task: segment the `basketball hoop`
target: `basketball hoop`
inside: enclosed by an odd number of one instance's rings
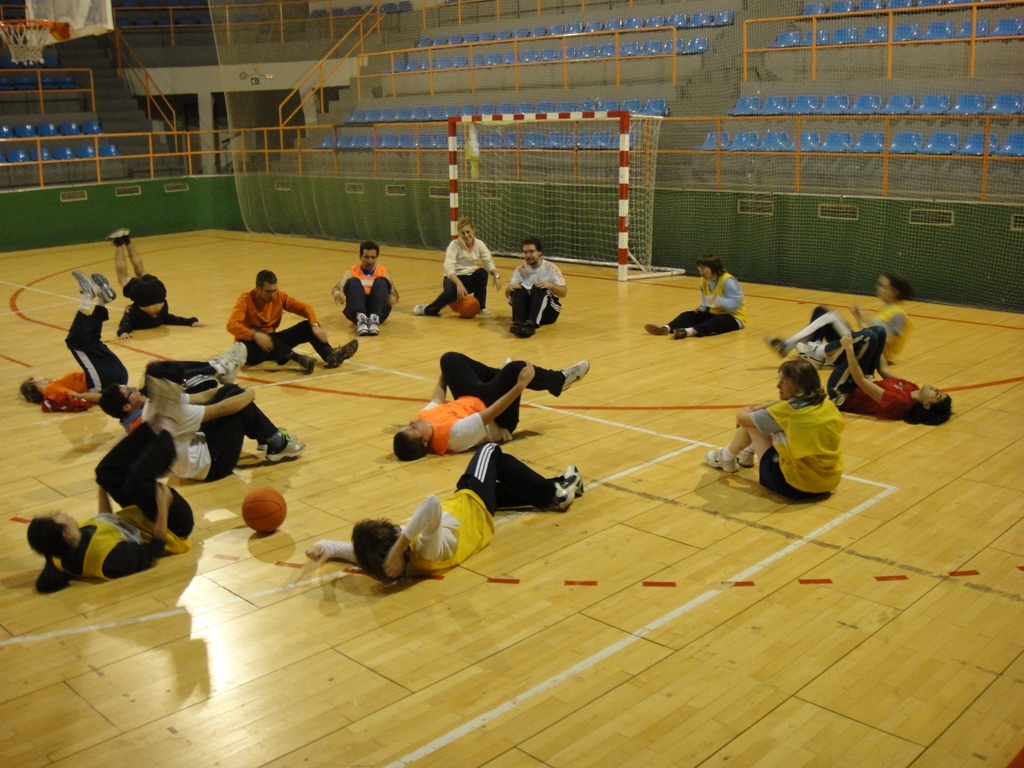
[[[69,24],[65,22],[56,22],[40,20],[25,19],[0,22],[0,35],[10,53],[13,63],[20,64],[43,63],[42,51],[45,46],[53,42],[69,40],[70,35]]]

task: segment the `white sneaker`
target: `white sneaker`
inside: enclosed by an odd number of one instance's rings
[[[486,308],[481,308],[478,313],[479,316],[488,316],[492,315],[490,309],[485,307]]]
[[[76,279],[78,283],[80,293],[93,299],[97,298],[98,287],[96,285],[88,275],[80,271],[75,270],[71,273]]]
[[[563,477],[568,478],[574,476],[578,478],[578,481],[575,495],[580,496],[584,495],[584,487],[581,474],[575,465],[569,464],[563,474]]]
[[[129,229],[125,228],[121,228],[112,232],[105,238],[107,241],[111,241],[130,235]]]
[[[744,449],[737,455],[736,460],[737,464],[741,467],[750,468],[754,466],[756,458],[753,448],[749,447]]]
[[[270,462],[277,462],[283,459],[288,458],[296,457],[302,454],[306,448],[305,444],[289,434],[290,433],[283,427],[279,429],[279,433],[285,437],[287,441],[283,449],[276,453],[270,453],[267,445],[259,445],[258,449],[264,451],[266,460]]]
[[[727,461],[723,456],[724,449],[718,449],[706,452],[705,459],[709,467],[720,469],[729,473],[734,473],[738,471],[738,464],[736,458]]]
[[[827,356],[825,350],[825,345],[819,342],[797,342],[795,347],[800,357],[808,361],[817,369],[821,369],[827,363]]]
[[[425,313],[426,305],[419,304],[414,306],[412,311],[414,315],[422,316],[426,314]]]
[[[567,475],[564,480],[559,481],[555,481],[556,489],[555,496],[551,503],[554,506],[560,511],[567,511],[572,504],[577,495],[582,495],[582,483],[578,474]]]
[[[367,332],[369,336],[377,336],[380,332],[379,323],[380,323],[378,315],[374,314],[370,314],[368,321]]]
[[[365,336],[370,335],[368,320],[365,314],[359,313],[357,317],[356,327],[358,336]]]
[[[247,360],[248,351],[244,343],[237,340],[228,350],[217,357],[208,362],[217,370],[219,379],[222,384],[230,384],[235,382],[238,373]]]
[[[583,360],[565,369],[562,369],[561,372],[565,378],[565,382],[562,389],[563,393],[571,387],[575,383],[582,379],[589,371],[590,365],[587,360]]]

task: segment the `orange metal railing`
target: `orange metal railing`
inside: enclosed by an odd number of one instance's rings
[[[173,131],[177,131],[177,120],[174,108],[153,79],[139,57],[120,31],[115,28],[114,37],[118,73],[123,77],[129,77],[135,81],[145,98],[148,119],[152,120],[154,107],[169,129]]]

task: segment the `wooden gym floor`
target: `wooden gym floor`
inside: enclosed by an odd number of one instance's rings
[[[1024,317],[1005,313],[911,302],[915,332],[896,371],[907,378],[951,390],[956,417],[938,429],[849,417],[843,441],[847,476],[831,499],[817,504],[787,505],[760,490],[750,469],[728,477],[703,465],[703,452],[728,440],[737,406],[773,398],[778,360],[761,341],[764,333],[797,329],[815,304],[878,306],[875,299],[744,283],[750,327],[728,336],[676,342],[641,330],[698,304],[697,279],[688,275],[619,285],[612,270],[568,265],[565,316],[527,341],[508,335],[507,306],[492,296],[492,318],[414,317],[411,306],[431,300],[440,286],[440,252],[383,249],[403,298],[378,338],[362,339],[358,355],[336,371],[245,370],[240,383],[257,388],[260,408],[307,443],[307,454],[294,462],[259,467],[248,446],[237,474],[211,485],[178,483],[196,512],[195,549],[139,575],[104,584],[78,582],[51,597],[33,592],[42,561],[25,543],[26,520],[58,508],[82,519],[95,511],[94,466],[121,434],[117,423],[101,413],[44,414],[15,395],[21,379],[76,369],[62,341],[78,300],[71,269],[114,273],[109,243],[0,255],[2,410],[0,517],[0,765],[15,766],[537,766],[1003,766],[1024,762]],[[568,513],[502,515],[491,547],[443,577],[386,589],[339,563],[309,564],[302,551],[320,537],[342,538],[365,515],[405,519],[425,494],[450,492],[468,460],[467,454],[400,465],[390,454],[391,437],[433,390],[439,354],[453,348],[497,365],[508,355],[556,369],[589,358],[590,375],[559,399],[530,391],[511,452],[547,475],[578,463],[588,488]],[[261,267],[276,270],[282,290],[313,304],[335,344],[354,337],[328,291],[357,256],[354,244],[209,231],[134,239],[149,270],[167,282],[174,313],[199,316],[206,328],[161,328],[118,342],[113,321],[104,335],[136,380],[153,357],[206,359],[227,348],[226,315]],[[274,486],[286,495],[290,511],[282,531],[260,538],[241,524],[240,501],[256,486]],[[516,261],[500,259],[506,283]]]

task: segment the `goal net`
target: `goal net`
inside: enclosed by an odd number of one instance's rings
[[[523,238],[537,235],[544,243],[544,257],[560,260],[617,265],[620,280],[651,274],[655,168],[661,118],[634,116],[626,112],[591,112],[461,116],[448,118],[451,236],[456,237],[459,217],[472,218],[477,231],[484,234],[493,253],[519,256]]]

